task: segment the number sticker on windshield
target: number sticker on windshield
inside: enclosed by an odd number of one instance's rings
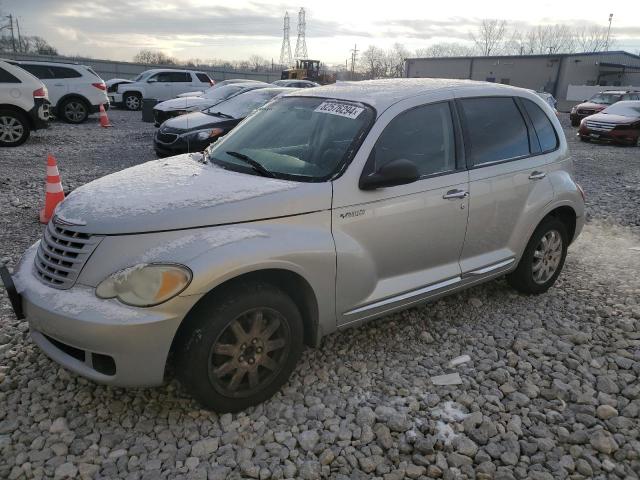
[[[341,103],[334,102],[330,101],[324,101],[313,111],[323,113],[327,113],[344,117],[352,119],[356,119],[359,115],[364,109],[364,108],[352,105]]]

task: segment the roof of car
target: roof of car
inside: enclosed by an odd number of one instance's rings
[[[172,72],[186,72],[201,73],[205,73],[205,72],[198,70],[183,69],[169,68],[152,68],[154,69],[149,69],[142,72],[140,73],[152,73],[169,71]]]
[[[46,65],[50,65],[57,66],[55,65],[72,66],[82,66],[86,67],[86,65],[80,64],[76,62],[64,62],[42,61],[20,60],[15,60],[16,63],[21,64],[31,64]]]
[[[528,93],[527,90],[511,86],[493,83],[467,80],[419,78],[398,78],[394,79],[386,79],[342,82],[324,86],[296,91],[295,96],[323,97],[360,102],[370,105],[380,113],[397,102],[423,94],[444,89],[453,91],[475,89],[489,89],[493,91],[503,91],[512,93],[515,91]]]
[[[600,94],[616,94],[635,93],[640,93],[640,90],[607,90],[597,93]]]

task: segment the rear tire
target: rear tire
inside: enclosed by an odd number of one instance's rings
[[[235,412],[260,403],[274,395],[287,380],[297,364],[303,349],[303,322],[299,311],[292,299],[275,286],[258,281],[236,285],[204,300],[192,311],[188,330],[181,335],[176,352],[178,377],[190,392],[204,407],[220,412]]]
[[[31,129],[27,117],[22,113],[12,109],[8,109],[0,109],[0,146],[5,147],[15,147],[21,145],[29,138]]]
[[[138,93],[125,93],[123,97],[123,103],[126,109],[132,111],[137,111],[141,109],[142,105],[142,96]]]
[[[533,294],[540,294],[546,292],[555,282],[562,270],[566,257],[569,241],[566,227],[560,220],[554,217],[546,217],[536,229],[531,237],[515,271],[507,275],[507,280],[511,286],[522,293]]]
[[[63,101],[57,108],[59,117],[67,123],[74,124],[79,124],[86,121],[90,112],[90,108],[86,101],[79,98],[70,98]]]
[[[580,125],[580,121],[578,120],[571,120],[571,126],[576,127],[578,127]]]

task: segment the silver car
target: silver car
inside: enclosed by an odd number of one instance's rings
[[[60,205],[42,240],[26,251],[14,274],[16,290],[6,270],[3,275],[17,314],[28,318],[32,339],[56,362],[99,383],[123,386],[150,386],[162,383],[168,363],[202,405],[220,411],[240,410],[269,398],[287,381],[305,345],[318,346],[325,335],[504,275],[521,292],[540,295],[552,286],[561,272],[569,244],[578,236],[584,224],[584,198],[572,174],[572,161],[560,124],[547,103],[530,91],[502,85],[465,81],[429,79],[396,79],[318,87],[286,95],[257,110],[228,135],[200,154],[187,154],[142,164],[96,180],[76,190]]]

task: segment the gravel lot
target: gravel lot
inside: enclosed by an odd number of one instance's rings
[[[326,338],[320,350],[307,350],[290,383],[270,401],[239,414],[220,415],[199,409],[175,381],[161,388],[124,390],[96,385],[56,366],[29,340],[27,323],[14,320],[5,293],[0,294],[0,478],[220,478],[471,478],[486,479],[639,478],[640,466],[640,149],[580,143],[563,115],[563,124],[575,155],[578,177],[588,196],[588,224],[578,242],[571,247],[563,275],[547,294],[536,297],[519,295],[501,280]],[[36,132],[24,147],[0,150],[0,258],[12,267],[26,247],[38,239],[43,229],[37,221],[47,152],[57,157],[65,188],[74,188],[101,175],[154,158],[151,146],[152,125],[140,123],[140,113],[109,111],[114,129],[100,129],[96,119],[83,126],[54,125],[46,132]],[[461,375],[462,385],[436,386],[430,380],[431,376],[455,372]],[[452,369],[447,362],[465,353],[472,359]]]

